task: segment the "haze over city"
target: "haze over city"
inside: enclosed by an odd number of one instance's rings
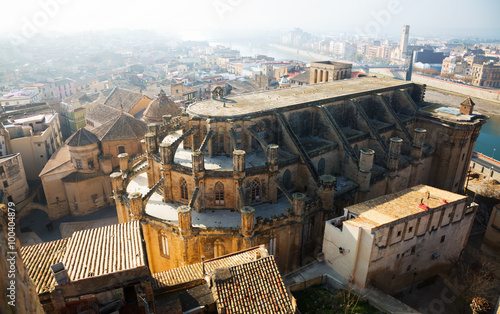
[[[39,32],[43,34],[64,34],[80,32],[125,29],[134,30],[147,30],[180,35],[183,40],[199,40],[219,38],[226,36],[234,37],[241,36],[250,37],[259,33],[268,33],[281,32],[297,26],[308,31],[326,35],[351,34],[368,29],[376,30],[370,22],[376,22],[381,28],[375,34],[382,37],[397,38],[400,26],[406,24],[411,25],[414,36],[449,36],[491,38],[498,37],[500,26],[498,20],[500,9],[500,2],[493,0],[486,0],[475,2],[445,0],[441,1],[424,0],[420,1],[395,0],[321,1],[253,1],[235,0],[147,1],[115,1],[27,0],[23,1],[4,1],[1,5],[3,15],[0,21],[0,35],[21,36],[23,32]]]

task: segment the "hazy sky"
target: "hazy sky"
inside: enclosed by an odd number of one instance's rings
[[[175,0],[144,0],[140,1],[126,0],[2,0],[1,4],[0,33],[25,37],[31,34],[55,32],[76,32],[92,30],[123,29],[141,29],[176,32],[181,32],[183,39],[200,39],[205,35],[217,37],[217,30],[268,30],[285,31],[295,27],[300,27],[307,31],[333,34],[339,32],[352,32],[393,36],[399,33],[403,24],[410,24],[412,34],[482,35],[482,37],[500,37],[500,0],[479,0],[474,2],[459,0],[354,0],[347,1],[327,0],[322,1],[316,0],[299,1],[295,0],[278,1],[270,0]]]

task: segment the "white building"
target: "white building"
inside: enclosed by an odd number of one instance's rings
[[[353,279],[355,284],[361,287],[371,285],[390,293],[411,285],[414,282],[422,281],[437,273],[458,258],[466,244],[478,204],[468,204],[467,197],[461,195],[424,185],[419,185],[399,192],[380,197],[345,208],[344,215],[326,222],[323,250],[327,262],[334,270],[347,279]]]
[[[31,88],[16,90],[12,90],[11,92],[0,97],[0,105],[6,110],[15,106],[24,105],[32,103],[36,103],[40,102],[39,90],[35,87]]]
[[[7,154],[21,153],[22,161],[28,181],[39,179],[38,175],[52,155],[62,144],[62,138],[58,115],[56,113],[46,115],[37,115],[13,120],[2,128],[0,137],[0,141],[5,143]]]

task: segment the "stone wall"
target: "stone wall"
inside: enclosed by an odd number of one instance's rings
[[[0,208],[0,269],[0,302],[1,312],[6,314],[15,313],[44,313],[35,290],[35,286],[27,273],[21,258],[19,241],[15,237],[15,245],[11,248],[12,244],[9,240],[9,217],[16,217],[14,216],[9,216],[9,209],[1,203]],[[11,291],[15,291],[15,300],[7,296]],[[15,290],[9,289],[14,280]],[[8,259],[14,257],[14,261],[13,265]],[[11,300],[15,306],[10,305]],[[12,254],[8,252],[16,252]]]

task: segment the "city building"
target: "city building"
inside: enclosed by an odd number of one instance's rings
[[[141,226],[138,221],[124,224],[118,224],[87,230],[74,232],[71,237],[21,248],[21,255],[25,265],[27,273],[36,286],[36,293],[46,313],[62,313],[103,312],[111,313],[119,310],[128,313],[154,313],[154,299],[150,272],[147,265],[146,252],[143,247],[142,240]]]
[[[53,85],[52,86],[55,98],[59,99],[57,100],[62,100],[76,93],[75,82],[74,80],[67,78],[63,79],[54,81]]]
[[[141,141],[146,133],[146,123],[126,113],[104,124],[92,132],[82,128],[72,135],[66,142],[52,157],[41,171],[39,175],[42,182],[47,203],[47,212],[50,220],[71,214],[75,216],[84,215],[103,207],[112,204],[112,193],[109,175],[118,165],[118,154],[127,153],[131,156],[142,155]]]
[[[476,86],[480,86],[500,88],[500,63],[495,63],[491,61],[490,62],[486,62],[482,64],[476,63],[478,64],[473,64],[472,69],[472,78],[473,76],[472,84]]]
[[[120,171],[110,175],[120,223],[139,219],[143,226],[151,271],[158,272],[200,262],[203,256],[213,258],[262,244],[267,246],[283,273],[287,273],[315,258],[322,242],[325,221],[335,217],[344,207],[420,184],[427,184],[455,192],[463,187],[474,146],[486,117],[472,113],[466,116],[456,109],[424,101],[425,86],[409,82],[371,77],[302,86],[223,98],[216,94],[212,99],[191,104],[182,116],[148,128],[145,138],[145,155],[133,161],[125,154],[119,155]]]
[[[400,45],[394,49],[391,55],[391,58],[396,59],[402,61],[408,59],[408,50],[409,34],[410,26],[408,25],[404,25],[403,27],[401,36]]]
[[[53,114],[28,116],[22,118],[10,120],[9,123],[3,126],[0,137],[2,142],[5,142],[6,154],[11,154],[20,153],[22,158],[22,163],[24,167],[27,180],[39,180],[38,175],[52,155],[62,144],[62,138],[58,114],[53,112]]]
[[[463,59],[462,57],[458,56],[450,56],[445,58],[444,57],[442,64],[441,74],[463,75],[465,75],[466,74],[467,64]]]
[[[485,232],[481,249],[482,250],[490,254],[498,254],[500,251],[500,204],[492,208],[490,219],[489,223]]]
[[[310,71],[310,84],[314,84],[318,83],[327,82],[349,78],[351,78],[352,64],[332,61],[317,61],[315,62],[311,62]]]
[[[2,107],[3,111],[7,111],[11,108],[21,105],[36,103],[40,103],[40,98],[38,88],[30,88],[18,90],[12,90],[11,92],[0,97],[0,104]]]
[[[0,185],[0,203],[8,204],[8,202],[19,203],[29,196],[29,189],[20,153],[18,153],[0,157],[0,180],[2,181],[2,185]]]
[[[323,250],[327,262],[335,271],[361,288],[371,284],[389,294],[410,285],[416,281],[422,281],[444,270],[456,261],[465,247],[474,220],[477,204],[468,204],[468,197],[424,185],[419,185],[414,187],[380,197],[345,208],[343,215],[326,222]]]

